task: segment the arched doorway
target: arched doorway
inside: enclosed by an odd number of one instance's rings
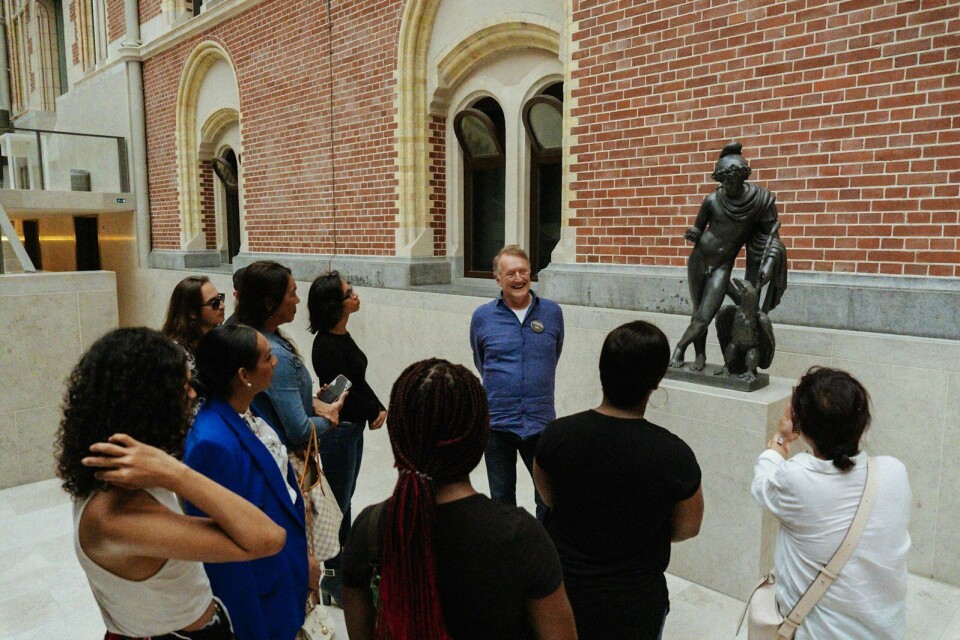
[[[227,253],[228,262],[232,263],[233,258],[239,253],[241,242],[240,204],[239,197],[239,159],[233,149],[228,147],[217,157],[212,160],[212,165],[222,187],[222,200],[226,225]]]

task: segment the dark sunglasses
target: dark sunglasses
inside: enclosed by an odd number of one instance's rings
[[[344,292],[342,300],[344,301],[348,300],[353,297],[355,293],[352,287],[350,288],[349,288]]]
[[[217,296],[202,304],[201,306],[209,306],[214,311],[218,310],[224,304],[225,300],[225,293],[219,293]]]

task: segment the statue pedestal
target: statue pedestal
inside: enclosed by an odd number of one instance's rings
[[[690,363],[685,363],[683,367],[668,369],[665,377],[671,380],[690,382],[711,387],[722,388],[745,392],[752,392],[765,387],[769,384],[769,375],[764,373],[757,373],[755,379],[751,381],[744,380],[735,374],[717,374],[723,369],[723,365],[715,365],[707,363],[702,371],[694,371],[690,369]]]
[[[794,380],[770,376],[770,386],[750,393],[715,388],[674,380],[664,380],[660,385],[667,393],[667,401],[661,405],[663,393],[655,391],[647,411],[647,418],[682,438],[693,450],[700,464],[705,502],[705,513],[700,533],[696,538],[673,545],[669,572],[741,600],[747,598],[758,579],[772,567],[777,528],[776,520],[760,508],[749,493],[755,461],[779,423],[779,419],[790,399]]]

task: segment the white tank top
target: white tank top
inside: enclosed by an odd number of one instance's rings
[[[103,568],[85,554],[79,542],[79,525],[83,511],[95,493],[83,500],[74,502],[74,544],[77,557],[85,573],[102,615],[107,631],[123,635],[137,637],[159,635],[180,630],[198,620],[206,610],[213,598],[209,581],[200,562],[169,559],[155,575],[142,581],[124,579]],[[145,490],[162,505],[177,513],[183,513],[175,493],[161,488],[151,488]]]

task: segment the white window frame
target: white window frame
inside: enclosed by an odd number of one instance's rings
[[[454,263],[457,276],[464,274],[465,240],[464,233],[465,217],[463,173],[464,169],[463,154],[453,128],[455,115],[485,97],[492,97],[499,103],[504,113],[506,170],[505,181],[505,221],[504,244],[517,244],[525,248],[530,247],[530,162],[532,152],[522,120],[522,110],[527,101],[550,85],[564,80],[561,62],[538,54],[529,70],[520,81],[510,86],[503,85],[490,74],[485,74],[482,67],[466,79],[452,95],[446,117],[446,256],[459,259]],[[506,60],[525,57],[522,53],[506,56]]]

